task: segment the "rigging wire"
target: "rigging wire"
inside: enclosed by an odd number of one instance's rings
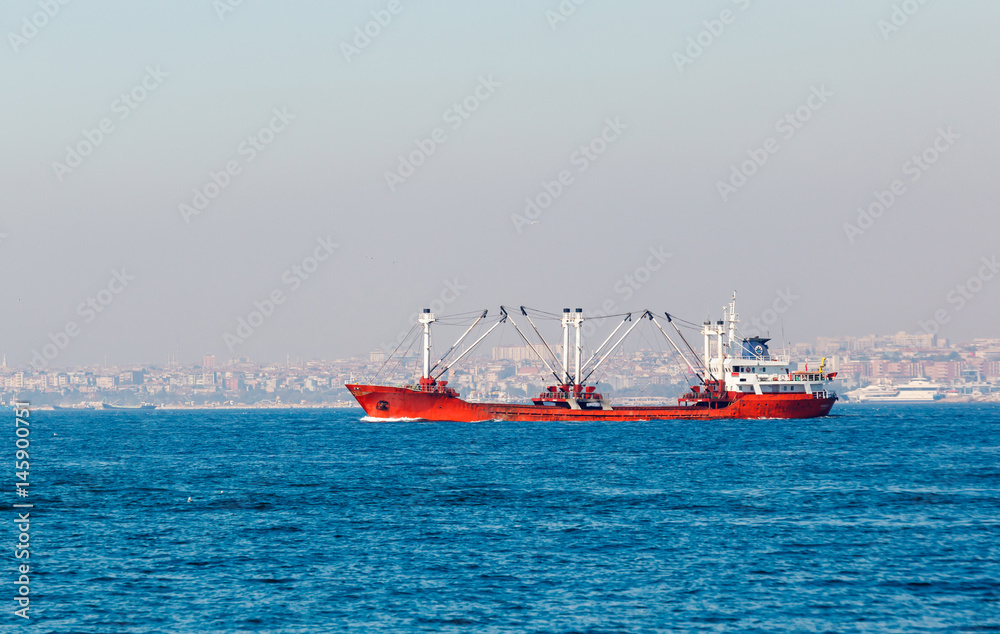
[[[552,313],[538,309],[522,306],[519,308],[522,310],[529,310],[537,315],[541,315],[551,319],[561,319],[562,314],[558,313]]]
[[[684,343],[692,354],[699,367],[705,368],[705,362],[703,362],[697,353],[690,344],[673,322],[673,316],[665,312],[668,322],[672,324]]]
[[[532,351],[539,360],[548,368],[548,364],[540,354],[539,354],[534,345],[532,345],[520,330],[515,324],[515,329],[519,335],[522,339]],[[562,383],[562,378],[557,374],[551,371],[551,368],[549,368],[552,373],[558,382]],[[502,306],[501,310],[505,310]],[[514,324],[513,320],[511,323]]]
[[[429,376],[445,361],[466,338],[470,334],[475,330],[476,326],[485,318],[488,313],[488,310],[484,309],[462,335],[429,370]],[[458,358],[461,358],[468,350],[467,348]],[[446,368],[450,366],[447,364]]]
[[[610,362],[602,368],[594,382],[595,384],[599,382],[601,377],[609,370],[618,359],[619,356],[624,348],[625,338],[624,336],[617,343],[611,351],[603,358]],[[584,378],[585,381],[589,381],[590,377],[600,366],[599,366],[590,370],[590,371]],[[642,317],[638,318],[641,322]]]
[[[614,318],[618,318],[623,317],[629,314],[629,312],[621,312],[623,313],[618,313],[603,315],[588,315],[586,318],[589,320],[600,320]]]
[[[438,319],[434,322],[446,326],[459,325],[463,325],[462,320],[466,322],[472,321],[471,317],[482,314],[483,311],[468,311],[463,313],[459,313]],[[391,360],[393,359],[400,348],[413,334],[414,330],[419,326],[419,323],[414,323],[404,337],[400,341],[392,352],[370,378],[368,382],[374,382],[377,377]],[[396,371],[417,340],[413,339],[402,356],[398,359],[389,374]],[[452,319],[456,320],[453,322],[449,321]]]
[[[535,332],[538,336],[545,348],[553,359],[555,365],[559,366],[559,361],[558,359],[538,330],[534,323],[528,315],[524,307],[521,307],[521,312],[523,313]]]
[[[413,346],[416,342],[419,337],[413,337],[404,353],[399,358],[394,365],[391,370],[387,375],[389,377],[399,369],[402,365]]]
[[[385,360],[368,382],[373,383],[375,379],[385,366],[392,358],[399,349],[400,346],[410,337],[417,325],[416,322],[397,345],[393,351]]]
[[[524,306],[521,306],[520,309],[531,312],[532,316],[551,320],[561,320],[563,314],[559,313],[553,313]],[[630,313],[626,312],[620,313],[606,314],[587,314],[586,319],[589,320],[600,320],[623,317]],[[544,317],[538,317],[540,315]]]
[[[448,319],[452,318],[457,319],[462,318],[466,318],[479,315],[483,312],[484,309],[479,309],[477,310],[465,311],[460,313],[456,313],[445,315],[440,318],[444,319]]]
[[[395,357],[397,362],[389,369],[389,374],[395,373],[406,361],[409,354],[419,338],[412,335],[420,324],[415,322],[393,351],[379,367],[371,377],[372,383],[382,373]],[[435,323],[444,326],[463,326],[476,319],[482,319],[483,310],[475,310],[449,315],[436,319]],[[678,317],[669,313],[665,313],[669,321],[674,327],[699,365],[703,365],[697,353],[680,331],[680,327],[700,332],[702,325]],[[537,319],[560,320],[565,315],[521,306],[520,310],[531,323],[528,311]],[[545,360],[537,348],[519,329],[515,328],[523,341],[531,350],[535,357],[545,365]],[[598,321],[626,317],[629,313],[624,312],[604,315],[588,315],[587,320]],[[612,352],[610,360],[616,361],[624,348],[622,340]],[[535,333],[552,356],[556,357],[537,328],[532,322]],[[607,371],[609,366],[605,366],[598,374],[594,384],[598,384]],[[397,358],[397,353],[408,339],[409,344],[403,354]],[[646,344],[650,343],[644,329],[639,333]],[[478,334],[481,327],[477,324],[473,324],[472,331]],[[499,337],[502,344],[505,333],[506,323]],[[470,349],[463,350],[462,357]],[[501,311],[505,311],[507,307],[501,306]],[[746,336],[739,330],[741,336]],[[556,380],[562,380],[557,375]]]

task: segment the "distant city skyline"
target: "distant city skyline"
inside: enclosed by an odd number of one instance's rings
[[[144,404],[172,407],[205,407],[228,406],[267,407],[288,406],[353,407],[358,406],[343,384],[377,376],[381,382],[398,385],[411,384],[420,373],[418,354],[407,359],[388,359],[380,349],[365,356],[330,361],[289,359],[282,363],[257,363],[244,359],[219,365],[212,354],[193,364],[140,366],[57,368],[0,368],[0,402],[29,398],[34,405],[105,408],[105,404],[136,406]],[[954,345],[930,335],[901,333],[863,337],[819,337],[815,343],[793,343],[785,350],[772,350],[776,358],[799,370],[819,369],[836,374],[833,386],[843,395],[863,387],[884,394],[888,384],[921,380],[930,402],[935,394],[945,402],[1000,402],[1000,338],[978,340],[970,344]],[[646,348],[643,342],[612,355],[595,380],[595,387],[617,403],[667,404],[688,390],[698,380],[673,350]],[[467,398],[507,401],[523,400],[545,391],[554,378],[529,345],[489,346],[468,357],[445,378]]]
[[[849,358],[860,354],[863,358],[886,350],[928,354],[950,354],[960,350],[980,350],[985,361],[1000,361],[1000,337],[978,338],[964,342],[954,342],[942,337],[920,332],[899,332],[891,334],[871,334],[858,337],[848,335],[816,337],[813,341],[785,342],[771,342],[773,354],[793,354],[801,362],[815,361],[823,356]],[[319,365],[368,363],[378,365],[393,359],[406,359],[413,367],[412,372],[420,373],[416,364],[422,353],[414,348],[418,342],[411,331],[403,345],[391,351],[377,348],[365,353],[330,359],[293,357],[289,354],[283,359],[264,360],[244,356],[217,361],[214,354],[204,354],[201,359],[183,363],[171,357],[161,362],[156,361],[112,364],[103,362],[63,366],[56,365],[8,364],[6,355],[0,356],[0,372],[62,373],[74,370],[98,370],[102,369],[127,371],[145,368],[203,368],[208,370],[246,366],[261,367],[302,367]],[[542,342],[537,341],[530,345],[520,342],[506,343],[487,340],[465,356],[467,361],[511,361],[545,368],[538,355],[548,358],[548,352]],[[610,361],[636,354],[651,353],[664,354],[665,358],[683,368],[685,362],[670,349],[666,341],[652,343],[640,335],[624,345],[619,345],[609,357]],[[431,348],[432,363],[449,349],[448,343]],[[549,350],[559,359],[562,354],[562,344],[549,341]],[[594,353],[593,347],[585,347],[585,356]],[[698,345],[701,339],[695,340],[689,333],[689,341]],[[462,363],[454,369],[462,371]]]
[[[684,6],[643,0],[625,5],[592,2],[414,3],[404,0],[276,5],[223,2],[124,5],[106,0],[67,3],[12,0],[0,9],[6,44],[0,63],[8,88],[0,107],[6,125],[0,193],[0,347],[12,368],[42,359],[51,367],[218,359],[333,359],[364,355],[397,340],[424,306],[450,314],[522,304],[550,311],[577,305],[591,314],[654,309],[696,322],[717,316],[735,289],[744,326],[789,341],[878,332],[921,332],[956,342],[998,337],[1000,228],[993,174],[998,166],[1000,86],[989,79],[1000,61],[1000,5],[980,0],[953,5],[895,1],[819,4],[730,0]]]

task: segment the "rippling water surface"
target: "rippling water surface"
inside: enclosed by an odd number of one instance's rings
[[[817,420],[601,423],[360,423],[360,410],[192,412],[34,412],[32,420],[33,584],[34,632],[329,632],[1000,631],[1000,406],[851,406],[837,405],[834,416]],[[0,629],[17,626],[8,613]]]

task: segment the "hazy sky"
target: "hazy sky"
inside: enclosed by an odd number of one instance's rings
[[[717,314],[735,288],[745,320],[777,305],[788,340],[937,328],[952,340],[999,336],[1000,274],[985,264],[1000,255],[998,199],[1000,4],[991,1],[677,2],[438,1],[290,2],[188,0],[184,2],[6,0],[0,9],[6,42],[0,57],[2,141],[0,180],[0,349],[18,366],[53,339],[66,344],[51,364],[162,362],[173,352],[185,363],[212,352],[222,359],[333,358],[366,352],[394,339],[414,312],[437,298],[449,313],[501,305],[667,310],[695,321]],[[240,343],[223,339],[274,292],[282,302]],[[548,207],[526,213],[526,197]],[[876,214],[859,219],[860,206]]]

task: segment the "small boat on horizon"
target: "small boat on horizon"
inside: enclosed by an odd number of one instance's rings
[[[115,405],[106,403],[102,403],[102,408],[110,410],[152,410],[158,407],[154,404],[144,403],[135,406],[123,405]]]

